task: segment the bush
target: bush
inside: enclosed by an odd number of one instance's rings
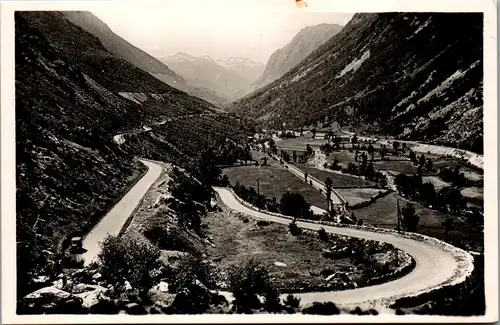
[[[289,225],[289,230],[290,232],[293,236],[297,236],[301,234],[302,233],[302,229],[297,226],[295,218]]]
[[[282,214],[294,217],[309,217],[312,215],[312,211],[310,209],[310,205],[304,198],[301,194],[292,192],[287,192],[283,194],[283,195],[280,201],[280,211]]]
[[[205,286],[212,289],[215,285],[215,281],[213,276],[214,272],[208,263],[204,262],[199,254],[189,254],[184,256],[179,260],[177,269],[173,277],[173,281],[171,287],[174,292],[180,291],[185,288],[187,288],[198,280],[200,282]]]
[[[186,252],[192,252],[193,248],[192,243],[184,236],[182,234],[180,230],[176,228],[167,229],[166,226],[154,225],[147,228],[144,232],[144,236],[161,249],[164,250],[174,250]]]
[[[257,295],[263,295],[265,300],[264,306],[267,311],[277,311],[280,307],[279,296],[279,292],[272,282],[268,271],[259,261],[254,258],[250,258],[244,266],[233,266],[229,273],[230,289],[235,299],[234,302],[234,307],[237,312],[251,312],[252,309],[258,309],[262,306]]]
[[[300,298],[297,298],[291,294],[289,294],[286,299],[285,301],[285,305],[288,306],[296,308],[298,308],[300,304]]]
[[[324,303],[314,302],[313,305],[302,310],[304,314],[328,315],[336,315],[340,314],[340,310],[337,307],[333,302],[328,302]]]
[[[103,276],[113,282],[124,283],[127,279],[132,286],[142,291],[150,288],[153,283],[153,277],[150,272],[159,266],[158,260],[160,253],[158,249],[149,246],[145,244],[140,244],[132,240],[127,240],[117,236],[110,236],[109,234],[101,244],[101,251],[98,256],[100,264],[100,271]]]
[[[319,238],[324,241],[328,241],[329,238],[327,233],[323,227],[318,230],[318,232]]]

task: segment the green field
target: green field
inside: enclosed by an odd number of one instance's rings
[[[456,246],[479,251],[483,250],[483,236],[482,232],[474,229],[463,221],[459,220],[455,217],[451,217],[454,221],[454,227],[447,239],[441,226],[447,214],[439,211],[427,208],[418,203],[413,202],[417,214],[420,218],[420,227],[418,232],[441,239],[445,240]],[[355,216],[359,219],[363,219],[364,222],[375,226],[394,229],[397,224],[397,211],[396,198],[399,198],[400,210],[410,201],[394,193],[388,195],[377,200],[369,206],[353,210]]]
[[[373,187],[377,184],[371,181],[367,181],[360,178],[351,176],[318,169],[305,164],[298,164],[293,164],[304,171],[307,171],[311,176],[315,177],[321,181],[324,182],[328,176],[332,180],[334,188],[355,187]]]
[[[254,187],[257,191],[257,179],[259,177],[260,193],[268,197],[275,198],[279,201],[284,193],[288,191],[299,193],[311,204],[326,210],[326,198],[322,195],[314,188],[308,185],[302,180],[285,169],[275,165],[270,166],[245,166],[228,168],[223,170],[223,173],[228,176],[230,182],[234,185],[238,180],[242,185]]]
[[[384,192],[387,190],[375,188],[345,188],[343,189],[338,189],[336,190],[351,206],[368,200],[372,197],[376,195],[380,192]]]

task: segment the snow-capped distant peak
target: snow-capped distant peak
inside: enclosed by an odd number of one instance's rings
[[[225,67],[230,68],[252,68],[256,67],[263,66],[263,64],[255,62],[247,58],[241,57],[231,57],[225,61],[219,60],[218,61],[219,64]]]
[[[178,52],[177,54],[165,58],[166,61],[174,62],[185,61],[193,61],[197,59],[195,57],[183,52]]]
[[[214,61],[210,56],[206,55],[203,56],[199,58],[207,60],[211,61]]]

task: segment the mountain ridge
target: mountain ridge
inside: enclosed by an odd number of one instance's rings
[[[343,29],[279,79],[235,102],[229,110],[257,120],[264,125],[277,127],[285,122],[291,127],[327,125],[332,121],[338,121],[344,127],[359,131],[390,135],[406,140],[416,140],[474,151],[482,154],[483,128],[482,73],[482,14],[466,13],[378,13],[374,14],[356,14]],[[453,30],[445,27],[456,26]]]
[[[252,88],[257,89],[262,87],[279,78],[299,63],[317,48],[343,29],[341,25],[324,23],[316,25],[304,27],[293,37],[291,41],[281,48],[273,52],[266,65],[266,69],[260,77],[252,83]]]

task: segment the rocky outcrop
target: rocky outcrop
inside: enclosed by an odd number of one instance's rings
[[[252,85],[253,89],[257,89],[266,85],[279,78],[293,68],[309,55],[341,30],[342,26],[334,24],[320,24],[318,25],[305,27],[286,45],[272,54],[266,65],[266,67],[262,75]]]

